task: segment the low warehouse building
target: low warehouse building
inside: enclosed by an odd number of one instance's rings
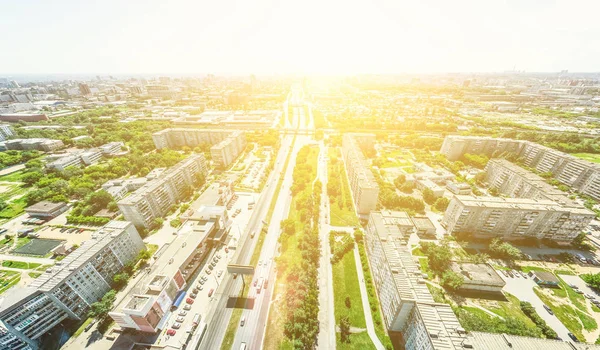
[[[469,263],[459,263],[453,262],[450,267],[452,271],[462,276],[464,281],[460,288],[461,290],[493,292],[499,292],[502,290],[506,283],[490,265],[486,263],[481,264]]]

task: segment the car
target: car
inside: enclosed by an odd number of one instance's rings
[[[214,264],[218,263],[219,259],[215,256],[213,259],[213,263],[216,263]]]
[[[191,310],[191,305],[187,304],[184,306],[184,310],[189,310],[187,311]]]
[[[208,277],[206,276],[202,276],[201,279],[203,281],[207,281]]]
[[[174,336],[176,333],[177,332],[173,329],[168,329],[170,330],[167,330],[166,334],[170,336]]]
[[[216,262],[213,262],[209,265],[214,268],[216,266]]]
[[[580,294],[584,294],[584,292],[580,290],[573,290],[577,293]]]
[[[261,259],[260,261],[259,259],[258,266],[262,266],[263,263]]]
[[[579,289],[578,286],[577,286],[573,284],[569,284],[569,288],[570,286],[571,288],[576,290]]]
[[[203,290],[203,286],[201,286],[203,285],[199,286],[198,290],[199,288],[199,291],[201,291]]]
[[[508,277],[513,277],[513,273],[511,271],[507,271],[507,274],[510,276]]]
[[[552,312],[551,308],[546,305],[543,305],[543,306],[549,314],[553,315],[553,310]]]
[[[258,282],[258,280],[254,280],[253,286],[256,287]]]
[[[229,251],[229,249],[227,247],[224,249],[227,254]]]
[[[181,327],[181,323],[177,322],[175,322],[174,324],[173,322],[172,328],[175,329],[179,329]]]
[[[211,288],[208,293],[208,296],[211,297],[214,292],[214,288]]]
[[[569,332],[568,335],[574,342],[579,342],[578,338],[572,333]]]
[[[596,298],[593,296],[594,295],[589,294],[585,294],[585,296],[588,300],[589,299],[591,300]]]
[[[206,281],[204,280],[200,280],[199,283],[199,285],[203,285]]]
[[[242,316],[240,322],[240,326],[243,327],[245,323],[245,316]]]
[[[178,314],[179,316],[183,316],[187,315],[187,311],[181,310]]]
[[[211,274],[211,270],[207,268],[205,272],[210,275]]]
[[[187,304],[193,304],[194,302],[195,301],[191,298],[187,298],[186,301]]]
[[[190,296],[190,298],[195,299],[197,296],[197,294],[195,293],[191,293]]]
[[[218,278],[219,276],[220,278],[223,273],[223,270],[219,270],[217,274]]]
[[[213,270],[214,268],[214,267],[212,264],[208,266],[208,269]]]
[[[219,254],[217,254],[217,258],[220,259],[222,256]]]
[[[592,303],[597,306],[600,305],[600,301],[595,299],[594,299],[590,301],[592,302]]]
[[[198,289],[196,288],[195,287],[192,291],[193,294],[197,294],[198,293]]]
[[[184,322],[184,317],[177,317],[176,320],[176,322],[180,323]]]

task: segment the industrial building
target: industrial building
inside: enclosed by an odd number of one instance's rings
[[[187,283],[201,265],[203,261],[210,252],[214,242],[220,240],[221,236],[226,235],[227,213],[225,207],[201,207],[199,210],[190,214],[182,227],[177,233],[177,238],[155,254],[155,261],[151,266],[148,274],[127,290],[127,296],[122,299],[109,314],[118,326],[122,328],[154,333],[165,328],[168,317],[171,313],[171,307],[181,294]]]
[[[68,205],[63,202],[58,202],[56,203],[48,201],[41,201],[26,208],[25,211],[30,216],[34,218],[44,219],[45,220],[54,218],[66,211],[68,209]]]
[[[195,129],[173,128],[163,130],[152,135],[153,140],[157,149],[168,148],[179,148],[185,146],[192,148],[202,145],[211,145],[211,155],[217,167],[224,168],[231,164],[244,150],[246,146],[246,142],[245,133],[239,131],[212,129]]]
[[[379,187],[374,176],[371,171],[370,166],[365,158],[359,144],[373,145],[375,138],[375,134],[350,134],[348,133],[343,135],[342,144],[342,155],[355,207],[358,214],[367,215],[372,211],[376,209],[378,201]]]
[[[595,213],[583,208],[564,206],[554,201],[518,198],[479,197],[458,195],[453,197],[444,215],[442,222],[446,227],[449,234],[467,234],[476,237],[501,237],[505,239],[519,239],[526,238],[549,239],[561,244],[568,244],[583,231],[595,217]]]
[[[463,282],[459,289],[463,291],[492,292],[499,293],[507,283],[497,274],[493,267],[486,263],[479,264],[466,262],[457,263],[453,261],[449,268],[454,272],[462,276]]]
[[[39,349],[41,337],[65,319],[85,320],[91,304],[101,299],[103,295],[111,289],[112,278],[129,262],[133,260],[144,247],[142,240],[132,223],[120,221],[111,221],[93,234],[91,239],[85,242],[63,260],[58,262],[26,287],[9,289],[0,300],[0,343],[3,349]]]
[[[499,156],[503,154],[511,154],[515,156],[526,166],[534,169],[540,173],[550,173],[552,177],[578,191],[600,201],[600,164],[586,161],[560,151],[531,142],[527,141],[485,137],[451,135],[446,137],[440,151],[450,160],[457,160],[466,153],[477,154],[484,154],[490,157]]]
[[[207,168],[205,158],[203,154],[194,154],[165,171],[157,178],[148,182],[130,195],[117,203],[119,208],[125,219],[132,222],[136,227],[151,228],[154,224],[154,219],[163,217],[171,208],[188,195],[199,185],[201,178],[207,176]]]

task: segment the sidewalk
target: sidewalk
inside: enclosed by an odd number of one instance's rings
[[[372,316],[368,299],[367,291],[364,280],[364,276],[358,248],[355,244],[354,250],[353,248],[360,288],[363,307],[365,319],[367,327],[367,331],[373,343],[378,350],[385,350],[385,348],[378,338],[375,332]]]

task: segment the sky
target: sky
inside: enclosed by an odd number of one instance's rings
[[[435,0],[211,0],[113,0],[91,1],[67,0],[0,0],[0,73],[129,74],[155,73],[192,74],[326,74],[484,72],[499,72],[513,69],[531,72],[553,72],[567,69],[572,72],[600,72],[600,1],[526,0],[493,1]]]

